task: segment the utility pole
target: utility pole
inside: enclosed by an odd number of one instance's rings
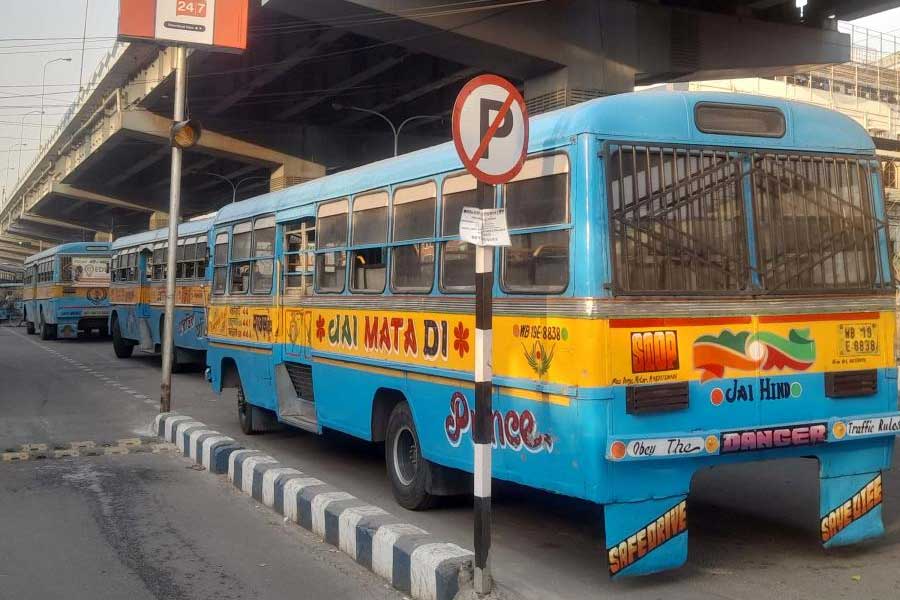
[[[160,412],[171,412],[171,397],[172,369],[174,346],[174,319],[176,284],[176,257],[181,188],[182,158],[182,149],[173,143],[171,161],[167,264],[164,327],[162,339],[162,373],[160,407]],[[187,68],[185,47],[180,45],[176,47],[176,81],[173,119],[176,124],[185,120],[186,73]]]

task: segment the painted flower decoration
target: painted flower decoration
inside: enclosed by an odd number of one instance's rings
[[[455,339],[453,345],[455,351],[456,349],[461,359],[469,350],[469,344],[468,340],[469,334],[469,329],[463,326],[462,322],[458,322],[458,324],[453,331]]]
[[[324,339],[325,335],[325,321],[324,317],[320,315],[316,322],[316,336],[320,342]]]

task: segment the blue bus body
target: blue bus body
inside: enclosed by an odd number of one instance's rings
[[[111,303],[109,325],[117,355],[131,355],[131,348],[138,347],[145,352],[160,352],[165,310],[167,243],[168,229],[159,229],[119,238],[112,245],[113,278],[110,291]],[[181,223],[178,229],[179,237],[174,326],[175,364],[205,362],[204,354],[207,348],[206,333],[206,296],[208,292],[207,255],[207,231],[211,223],[210,219]]]
[[[105,336],[109,310],[109,268],[110,244],[105,242],[79,242],[59,245],[29,257],[25,261],[24,288],[23,292],[26,327],[29,333],[39,332],[42,339],[63,338],[77,338],[78,332],[95,330]]]
[[[893,288],[889,266],[882,189],[872,141],[859,125],[837,113],[800,103],[730,94],[655,92],[606,97],[532,118],[524,186],[499,186],[493,202],[506,207],[514,247],[496,252],[493,331],[494,477],[605,505],[608,572],[616,578],[678,567],[687,559],[687,497],[694,472],[716,464],[794,457],[817,458],[821,478],[820,527],[826,548],[881,534],[881,472],[890,466],[895,433],[900,427],[893,345]],[[455,194],[471,191],[452,144],[443,144],[221,208],[209,234],[211,248],[208,371],[214,391],[238,385],[241,425],[271,418],[312,431],[333,429],[370,441],[386,441],[389,476],[402,495],[410,486],[390,448],[414,430],[412,449],[426,460],[428,490],[440,493],[448,468],[472,472],[474,299],[470,289],[446,285],[463,259],[454,218],[441,223]],[[431,234],[409,237],[402,205],[435,194]],[[732,133],[718,128],[717,114],[702,128],[696,121],[706,107],[756,111]],[[842,207],[858,241],[822,247]],[[415,255],[417,291],[398,291],[412,279],[394,276]],[[372,234],[365,225],[383,219],[390,234]],[[289,237],[314,230],[319,242]],[[746,127],[772,127],[759,135],[740,132]],[[799,237],[806,251],[786,245]]]

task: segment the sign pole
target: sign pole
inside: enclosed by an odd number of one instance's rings
[[[176,145],[172,144],[168,230],[168,241],[166,287],[166,295],[162,344],[162,371],[160,409],[163,413],[171,411],[171,381],[174,346],[174,318],[177,268],[176,259],[178,228],[180,213],[181,179],[182,167],[182,149]],[[176,80],[173,121],[179,123],[185,121],[186,73],[186,48],[180,45],[176,47]]]
[[[485,74],[470,80],[461,90],[455,101],[452,116],[453,141],[459,158],[467,170],[476,180],[476,207],[463,206],[459,229],[460,239],[475,246],[475,327],[474,360],[475,410],[472,425],[473,457],[474,533],[474,590],[479,595],[489,594],[493,586],[489,555],[492,535],[492,452],[494,435],[492,397],[493,393],[492,374],[493,351],[492,328],[493,267],[495,246],[508,247],[511,243],[504,208],[495,208],[495,186],[507,183],[519,173],[525,160],[528,144],[528,114],[524,99],[512,83],[495,75]]]
[[[475,414],[473,426],[474,460],[474,538],[475,557],[474,584],[476,594],[490,594],[492,584],[489,557],[491,542],[492,511],[491,500],[493,425],[492,418],[492,305],[494,248],[488,245],[477,245],[475,261],[475,341],[474,348]],[[479,206],[493,206],[494,186],[478,181],[476,193],[479,199]]]

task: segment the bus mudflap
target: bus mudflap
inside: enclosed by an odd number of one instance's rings
[[[823,469],[820,479],[820,532],[822,543],[826,548],[851,544],[870,538],[882,536],[884,532],[882,517],[882,471],[836,476],[826,476]]]
[[[688,536],[687,527],[687,494],[657,499],[606,504],[604,508],[607,555],[610,577],[615,578],[642,575],[680,567],[687,561]]]

